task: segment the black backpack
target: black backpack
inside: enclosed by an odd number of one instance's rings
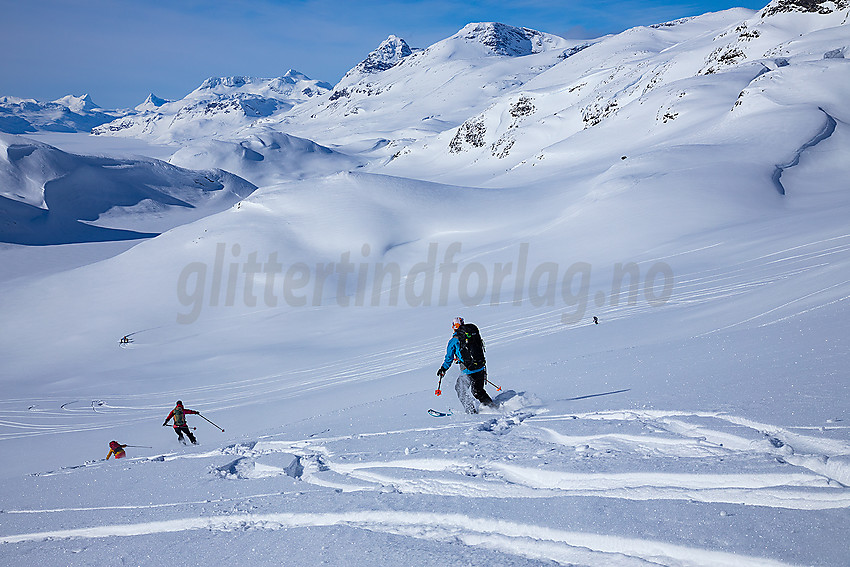
[[[478,328],[473,324],[464,324],[459,327],[456,332],[459,342],[461,357],[461,361],[466,368],[471,371],[477,371],[485,367],[485,347]]]

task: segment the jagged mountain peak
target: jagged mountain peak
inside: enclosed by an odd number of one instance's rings
[[[229,77],[211,77],[207,79],[196,89],[197,91],[208,90],[215,90],[223,88],[230,89],[240,88],[260,81],[264,81],[267,79],[260,79],[244,76],[231,76]]]
[[[192,94],[199,95],[205,95],[209,94],[224,95],[239,93],[265,93],[269,90],[273,93],[289,95],[293,92],[294,86],[301,85],[302,89],[308,91],[302,93],[308,97],[331,88],[330,84],[320,81],[312,80],[308,76],[290,68],[283,76],[271,78],[264,78],[244,76],[212,77],[205,80]]]
[[[288,82],[293,83],[301,81],[308,81],[313,80],[306,75],[294,69],[290,68],[286,72],[280,79]]]
[[[393,67],[400,63],[404,58],[412,54],[413,50],[409,46],[404,39],[394,35],[391,35],[385,40],[362,61],[349,72],[349,74],[371,74],[381,72]]]
[[[161,98],[152,93],[150,93],[143,103],[139,104],[134,108],[138,111],[154,110],[166,104],[171,101]]]
[[[89,94],[84,94],[80,96],[68,95],[54,101],[56,103],[65,106],[74,112],[77,112],[91,110],[96,108],[100,108],[91,98]]]
[[[540,52],[545,38],[544,34],[538,31],[527,28],[520,28],[497,22],[479,22],[467,24],[452,39],[462,39],[468,42],[480,43],[488,48],[496,55],[517,57]]]

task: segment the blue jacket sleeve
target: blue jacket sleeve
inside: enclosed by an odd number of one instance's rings
[[[445,358],[442,367],[448,369],[450,368],[454,361],[457,355],[456,354],[459,347],[459,342],[456,336],[453,336],[450,340],[447,345],[447,349]]]

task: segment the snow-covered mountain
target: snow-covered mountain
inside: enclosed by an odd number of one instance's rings
[[[140,104],[135,107],[135,110],[139,112],[144,112],[155,111],[165,104],[171,102],[173,102],[161,98],[152,93],[150,93],[143,103]]]
[[[516,178],[585,174],[597,164],[601,173],[613,165],[626,169],[636,158],[642,161],[673,151],[698,150],[686,160],[690,167],[711,167],[717,155],[700,151],[707,144],[717,147],[742,146],[740,167],[762,167],[767,179],[836,118],[847,119],[839,100],[847,95],[845,60],[839,56],[847,42],[846,11],[789,13],[771,5],[758,13],[733,10],[645,28],[636,28],[598,42],[537,75],[454,128],[396,149],[387,171],[404,171],[424,178],[463,182],[509,184]],[[790,134],[766,135],[781,124]],[[806,96],[789,97],[789,92],[806,92]],[[581,149],[594,147],[593,156]],[[617,164],[624,155],[632,160]]]
[[[0,132],[15,134],[33,133],[39,131],[62,132],[89,132],[92,128],[114,120],[128,112],[123,110],[104,110],[94,103],[88,94],[80,96],[69,95],[52,102],[40,102],[34,99],[26,99],[9,96],[0,96]]]
[[[847,369],[850,305],[850,127],[848,64],[850,8],[847,1],[774,0],[761,11],[735,9],[630,30],[590,41],[571,41],[523,28],[477,22],[423,50],[391,37],[329,91],[267,115],[231,119],[217,112],[170,161],[73,156],[20,137],[2,137],[3,199],[38,212],[52,207],[54,188],[66,210],[97,212],[97,226],[122,227],[98,212],[128,195],[148,203],[205,194],[204,174],[175,167],[222,167],[260,186],[237,203],[115,252],[101,241],[54,246],[0,245],[0,294],[0,479],[0,551],[10,564],[37,557],[44,565],[161,564],[183,554],[190,538],[193,561],[204,564],[497,565],[834,566],[847,564],[850,457]],[[464,415],[455,393],[457,369],[438,379],[453,316],[478,324],[486,343],[488,390],[499,406]],[[162,422],[177,399],[202,414],[187,416],[201,446],[183,446]],[[163,120],[143,136],[178,141],[193,125]],[[104,460],[110,439],[128,444],[126,459]],[[240,87],[209,82],[210,102]],[[88,138],[94,154],[104,137]]]
[[[367,142],[393,148],[406,141],[456,126],[497,99],[560,61],[565,54],[586,43],[566,40],[550,34],[491,22],[468,24],[456,34],[425,49],[409,50],[402,39],[392,36],[353,69],[327,94],[293,108],[280,123],[280,128],[327,145],[351,143],[361,145]]]
[[[0,242],[33,245],[51,245],[84,242],[148,238],[173,227],[228,208],[251,193],[256,187],[242,179],[219,169],[192,171],[176,167],[157,160],[136,160],[74,155],[24,137],[0,134]]]
[[[412,50],[404,40],[394,35],[391,35],[385,40],[361,62],[349,71],[345,76],[350,79],[360,76],[382,72],[400,63],[402,59],[412,54]]]
[[[207,79],[196,89],[181,100],[170,102],[151,96],[136,108],[137,112],[93,129],[92,134],[137,137],[160,142],[169,142],[221,137],[258,119],[288,110],[294,106],[328,91],[331,86],[321,81],[313,80],[295,70],[289,70],[284,76],[275,78],[231,77],[216,77]]]

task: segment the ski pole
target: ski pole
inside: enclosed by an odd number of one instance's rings
[[[221,430],[221,432],[224,432],[225,430],[208,419],[204,416],[202,414],[198,413],[199,416],[217,428]]]
[[[125,447],[143,448],[152,448],[154,447],[146,446],[129,445],[125,445]]]
[[[441,394],[441,389],[440,389],[442,377],[440,375],[437,389],[435,390],[435,394],[436,396],[440,396]]]
[[[501,391],[502,388],[499,386],[495,384],[488,379],[485,379],[487,383],[497,388],[497,391]]]

